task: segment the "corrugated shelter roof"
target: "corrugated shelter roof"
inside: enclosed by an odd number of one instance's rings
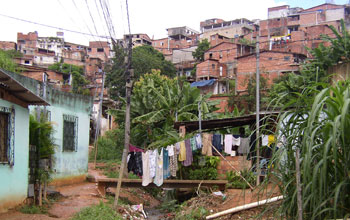
[[[246,125],[253,125],[256,121],[256,114],[251,114],[249,115],[232,118],[217,119],[209,120],[205,120],[201,121],[201,124],[202,130],[213,130],[223,128],[229,128],[238,127]],[[190,132],[195,131],[199,129],[199,121],[186,121],[182,122],[175,122],[174,127],[175,129],[179,129],[180,126],[185,126],[186,132]],[[271,115],[277,115],[280,113],[278,112],[261,112],[260,115],[260,119],[263,119],[263,117]]]
[[[2,69],[0,69],[0,87],[6,90],[14,96],[20,100],[30,105],[48,105],[50,104],[43,99],[32,92],[24,86],[19,82],[13,78],[10,73]]]

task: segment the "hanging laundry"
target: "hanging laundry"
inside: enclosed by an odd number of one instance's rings
[[[264,146],[268,146],[268,135],[262,135],[262,144],[260,145]]]
[[[197,149],[196,142],[196,138],[195,137],[191,137],[190,139],[190,143],[192,151],[198,150]]]
[[[168,147],[166,148],[168,152],[168,156],[170,157],[174,155],[175,155],[174,149],[175,150],[174,148],[176,147],[173,145],[168,145],[170,146],[166,146]]]
[[[137,147],[133,145],[129,144],[129,152],[144,152],[144,150]]]
[[[152,178],[150,176],[150,164],[149,155],[151,151],[147,151],[144,153],[142,152],[142,165],[143,170],[142,181],[142,186],[146,186],[150,183],[152,182]]]
[[[150,177],[152,180],[155,176],[156,172],[157,154],[157,149],[153,150],[150,150],[149,155],[149,161]]]
[[[232,145],[235,146],[240,146],[241,142],[240,143],[241,139],[239,135],[233,135]]]
[[[164,149],[163,152],[163,179],[166,179],[170,177],[170,173],[169,160],[168,150],[166,149]]]
[[[178,168],[178,165],[177,156],[174,151],[175,151],[175,146],[173,145],[171,145],[167,147],[169,159],[169,163],[170,171],[171,176],[176,177],[176,173]]]
[[[183,165],[186,166],[190,166],[192,164],[193,160],[193,158],[191,146],[190,139],[186,139],[188,140],[185,140],[186,154],[186,158],[183,162]]]
[[[213,137],[212,141],[212,145],[219,151],[222,152],[223,148],[223,147],[221,143],[221,136],[223,135],[219,134],[214,134]]]
[[[276,142],[275,137],[274,135],[268,135],[268,146],[270,146],[270,145],[275,143]]]
[[[196,142],[196,147],[197,149],[201,149],[202,147],[202,139],[201,134],[196,134],[195,138]]]
[[[232,135],[225,135],[224,142],[224,152],[228,154],[231,154],[232,150],[232,147],[233,139]]]
[[[142,152],[131,152],[130,154],[130,158],[128,164],[128,172],[132,172],[137,175],[140,176],[142,176]]]
[[[182,161],[186,160],[186,150],[185,141],[181,141],[180,144],[180,149],[178,161]]]
[[[240,146],[238,148],[238,153],[240,154],[247,155],[249,152],[249,140],[250,142],[249,138],[240,138]]]
[[[179,155],[180,151],[180,142],[176,143],[175,146],[174,151],[176,155]]]
[[[157,157],[156,170],[156,174],[154,179],[154,183],[158,186],[161,186],[163,183],[163,149],[162,147],[160,155],[157,149]]]
[[[211,135],[212,134],[206,133],[204,134],[203,135],[203,142],[202,153],[203,155],[212,156],[212,146]]]

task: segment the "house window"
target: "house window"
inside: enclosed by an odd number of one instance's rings
[[[25,63],[26,64],[30,64],[30,61],[29,60],[25,60],[24,64]]]
[[[0,163],[5,164],[14,165],[14,125],[15,113],[14,109],[9,108],[5,107],[0,107]]]
[[[291,60],[290,59],[290,56],[284,56],[284,60],[287,61]]]
[[[215,64],[212,64],[212,69],[215,69]]]
[[[78,117],[70,115],[63,115],[63,151],[77,151],[77,147],[78,137],[77,133],[78,129]]]
[[[97,52],[104,52],[104,49],[102,48],[97,48]]]

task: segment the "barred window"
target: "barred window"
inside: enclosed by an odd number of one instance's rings
[[[77,133],[78,129],[78,117],[70,115],[63,115],[63,151],[77,151],[77,147],[78,137]]]
[[[15,113],[14,109],[9,108],[5,107],[0,107],[0,163],[5,164],[14,165],[14,113]]]

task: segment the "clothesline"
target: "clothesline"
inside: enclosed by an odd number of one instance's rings
[[[142,185],[145,186],[153,182],[158,186],[163,185],[163,180],[171,177],[175,177],[178,169],[178,162],[187,167],[193,164],[193,152],[200,150],[202,155],[211,156],[215,154],[223,157],[222,152],[232,156],[247,155],[250,150],[250,139],[238,135],[226,134],[227,135],[203,133],[203,137],[199,134],[185,140],[179,142],[174,145],[170,145],[165,148],[160,148],[160,153],[158,149],[150,150],[144,150],[132,145],[129,146],[128,165],[128,171],[133,172],[142,178]],[[274,141],[274,138],[267,138],[267,143]],[[265,144],[265,137],[263,142]],[[215,152],[213,153],[213,148]]]

